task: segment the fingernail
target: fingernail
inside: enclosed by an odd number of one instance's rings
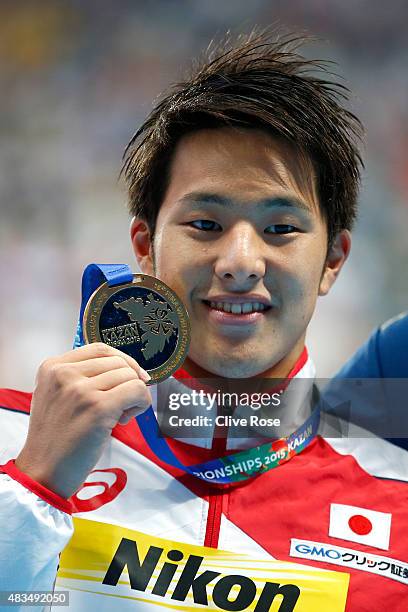
[[[150,375],[146,370],[142,369],[141,369],[143,380],[146,382],[152,379]]]

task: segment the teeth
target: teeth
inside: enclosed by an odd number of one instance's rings
[[[261,311],[265,310],[266,306],[261,303],[255,302],[239,304],[233,303],[218,302],[210,301],[210,307],[218,310],[222,310],[226,312],[230,312],[234,314],[247,314],[252,312]]]

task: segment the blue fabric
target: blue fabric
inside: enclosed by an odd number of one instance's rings
[[[408,450],[408,411],[405,407],[405,387],[397,381],[385,380],[382,386],[380,382],[364,383],[364,379],[408,379],[408,313],[405,312],[388,321],[374,331],[367,341],[363,345],[338,372],[323,394],[330,405],[336,407],[330,410],[344,419],[351,415],[352,421],[378,434],[382,431],[391,432],[392,437],[383,436],[394,444]],[[359,398],[358,391],[352,389],[352,383],[342,385],[342,379],[363,379]],[[353,411],[346,415],[351,405]],[[405,437],[395,437],[401,434]],[[341,404],[343,398],[346,403]]]
[[[388,321],[376,329],[367,341],[336,374],[335,378],[408,378],[408,313],[403,313]]]

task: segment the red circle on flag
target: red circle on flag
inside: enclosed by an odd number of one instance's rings
[[[349,518],[348,525],[352,531],[359,535],[367,535],[371,532],[373,527],[371,521],[367,518],[361,515],[355,515]]]

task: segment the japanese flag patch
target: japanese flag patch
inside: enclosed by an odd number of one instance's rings
[[[332,503],[330,510],[329,536],[358,543],[363,544],[385,550],[389,549],[390,534],[391,528],[391,514],[343,504]]]

